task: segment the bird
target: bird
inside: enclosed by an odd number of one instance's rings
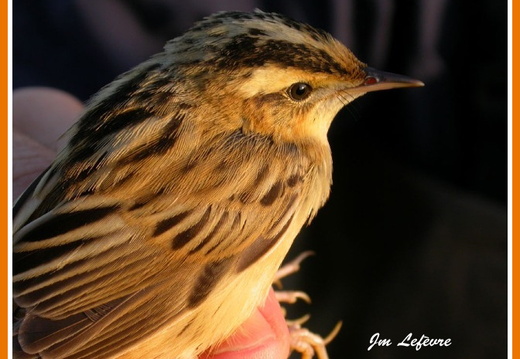
[[[352,52],[326,32],[282,15],[256,10],[252,12],[220,12],[204,18],[180,36],[166,43],[163,51],[116,78],[89,100],[83,113],[67,133],[68,142],[49,167],[24,192],[13,206],[13,307],[14,357],[64,359],[97,358],[132,359],[170,358],[191,359],[232,334],[265,299],[286,254],[301,228],[309,224],[329,197],[332,179],[332,157],[326,134],[337,112],[364,93],[394,88],[423,86],[423,82],[404,76],[376,70],[357,59]]]

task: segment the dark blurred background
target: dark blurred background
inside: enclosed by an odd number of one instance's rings
[[[14,87],[49,86],[66,90],[84,101],[117,75],[161,50],[165,41],[182,33],[195,21],[218,10],[261,10],[280,12],[331,32],[370,66],[415,77],[427,83],[424,88],[399,90],[370,94],[357,100],[341,112],[333,124],[329,136],[334,158],[334,182],[330,200],[313,223],[297,240],[289,258],[306,249],[313,249],[317,255],[306,261],[301,272],[285,282],[285,288],[306,290],[314,300],[312,305],[297,305],[288,312],[294,317],[311,311],[310,329],[325,335],[341,319],[344,328],[329,348],[330,358],[506,358],[507,345],[507,1],[503,0],[404,0],[326,0],[306,1],[240,0],[187,2],[183,0],[46,0],[42,1],[18,0],[13,2]],[[415,349],[395,346],[409,333],[453,340],[451,347]],[[376,333],[393,342],[392,347],[376,347],[367,352],[370,337]]]

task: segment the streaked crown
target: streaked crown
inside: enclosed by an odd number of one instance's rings
[[[172,40],[165,47],[166,53],[176,54],[175,61],[193,65],[198,63],[218,69],[223,69],[227,71],[234,71],[242,67],[259,67],[268,64],[286,68],[291,67],[313,72],[319,72],[363,78],[359,70],[367,66],[362,63],[344,46],[326,32],[275,13],[267,13],[257,10],[253,13],[231,12],[223,12],[212,15],[199,22],[182,36]]]

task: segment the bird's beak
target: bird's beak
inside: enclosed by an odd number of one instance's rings
[[[363,93],[382,90],[398,88],[405,87],[419,87],[424,86],[424,83],[418,80],[413,79],[403,75],[395,74],[378,70],[367,66],[364,70],[366,74],[365,78],[363,83],[355,88]]]

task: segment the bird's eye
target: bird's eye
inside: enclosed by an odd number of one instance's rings
[[[296,101],[302,101],[308,98],[312,92],[312,88],[309,84],[301,82],[299,82],[290,86],[288,90],[288,94],[290,98]]]

